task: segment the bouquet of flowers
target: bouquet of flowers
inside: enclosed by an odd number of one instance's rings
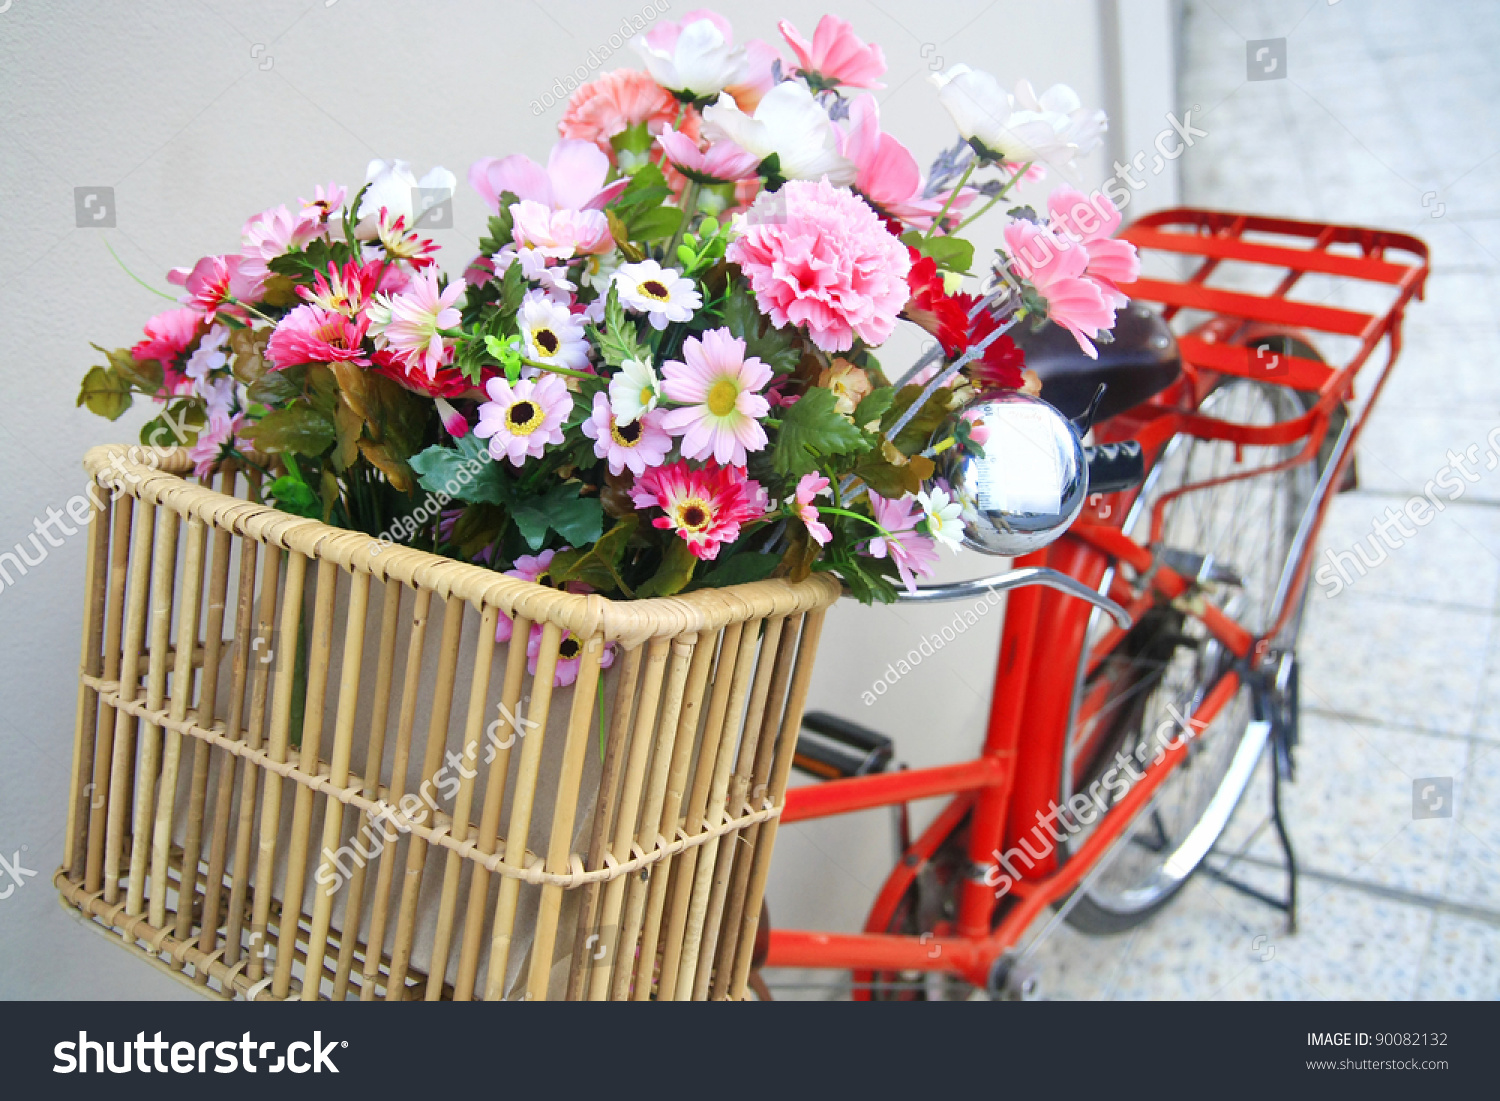
[[[839,18],[824,16],[810,42],[786,21],[779,25],[790,57],[764,41],[737,45],[724,18],[706,10],[656,26],[636,42],[646,69],[610,71],[574,90],[545,166],[519,153],[473,164],[468,179],[492,211],[476,256],[457,277],[439,272],[436,247],[419,229],[426,203],[452,193],[454,175],[438,167],[419,180],[404,161],[373,161],[357,194],[333,183],[245,222],[239,249],[172,272],[179,304],[147,321],[144,338],[88,372],[78,402],[113,420],[141,393],[165,407],[143,431],[143,442],[188,444],[201,476],[227,460],[265,472],[261,492],[279,508],[565,589],[633,599],[825,569],[863,601],[888,600],[934,567],[937,543],[959,546],[963,506],[935,475],[934,456],[947,449],[984,449],[987,427],[962,412],[979,393],[1036,386],[1007,330],[1049,319],[1071,331],[1088,354],[1108,332],[1138,267],[1132,246],[1110,239],[1121,217],[1108,198],[1058,187],[1044,212],[1013,204],[983,291],[963,289],[976,264],[964,229],[1008,198],[1018,182],[1064,172],[1098,143],[1106,121],[1062,85],[1037,95],[1024,80],[1012,91],[964,65],[933,78],[959,137],[924,179],[910,151],[881,129],[875,97],[885,58]],[[932,349],[913,369],[894,379],[876,357],[900,319],[927,330]]]

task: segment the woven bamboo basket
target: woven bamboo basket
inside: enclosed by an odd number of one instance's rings
[[[259,472],[221,469],[215,487],[186,480],[191,464],[179,450],[148,464],[138,448],[97,447],[84,458],[101,508],[90,525],[80,690],[64,859],[54,879],[66,904],[155,965],[217,996],[255,999],[743,999],[767,870],[825,610],[839,594],[832,578],[763,582],[633,603],[568,593],[289,515],[244,499]],[[575,684],[553,689],[558,661],[577,661]],[[495,642],[500,616],[513,617],[511,642]]]

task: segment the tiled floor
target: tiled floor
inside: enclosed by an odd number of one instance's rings
[[[1500,997],[1500,424],[1500,67],[1500,7],[1486,1],[1294,0],[1254,3],[1186,0],[1179,102],[1209,134],[1181,159],[1186,204],[1385,227],[1421,236],[1433,249],[1427,299],[1408,312],[1405,352],[1363,436],[1358,454],[1361,489],[1336,499],[1318,551],[1344,550],[1365,539],[1388,507],[1399,508],[1451,462],[1447,453],[1479,446],[1476,477],[1444,511],[1337,596],[1311,593],[1302,642],[1303,727],[1296,782],[1286,789],[1286,815],[1302,867],[1298,932],[1287,934],[1280,913],[1203,875],[1196,876],[1167,909],[1129,934],[1089,939],[1060,924],[1031,960],[1045,998],[1435,999]],[[873,813],[851,817],[840,833],[793,826],[777,842],[851,891],[873,896],[878,883],[846,866],[838,845],[890,830],[888,820]],[[1239,874],[1263,890],[1279,892],[1283,883],[1268,828],[1269,775],[1264,761],[1222,843],[1230,852],[1255,835]],[[1247,41],[1286,38],[1284,79],[1247,81]],[[778,997],[825,997],[848,992],[821,974],[787,971],[769,975]],[[1452,778],[1451,817],[1413,818],[1414,781]],[[1308,279],[1300,296],[1360,308],[1350,294]],[[1493,432],[1496,470],[1484,470]]]
[[[1447,452],[1479,444],[1476,480],[1439,516],[1335,598],[1312,592],[1302,643],[1304,720],[1296,783],[1286,791],[1291,835],[1305,869],[1297,934],[1287,935],[1273,910],[1199,875],[1171,907],[1130,935],[1090,940],[1064,928],[1038,950],[1042,995],[1057,998],[1497,998],[1500,987],[1500,470],[1486,470],[1487,438],[1500,423],[1496,288],[1500,272],[1500,75],[1491,62],[1500,43],[1500,11],[1488,3],[1330,3],[1325,0],[1250,4],[1190,0],[1185,6],[1181,102],[1205,106],[1203,156],[1183,159],[1185,201],[1192,204],[1384,226],[1425,237],[1434,255],[1427,300],[1409,313],[1406,350],[1357,453],[1362,487],[1336,500],[1320,549],[1345,549],[1370,535],[1373,520],[1403,503],[1450,462]],[[1286,79],[1246,82],[1246,40],[1287,38]],[[1452,777],[1453,817],[1413,820],[1413,781]],[[1237,842],[1264,818],[1268,802],[1264,765],[1226,838]],[[1275,859],[1265,833],[1249,850],[1259,862]],[[1263,887],[1280,882],[1259,864],[1249,870]]]

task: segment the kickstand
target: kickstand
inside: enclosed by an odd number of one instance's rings
[[[1220,869],[1205,860],[1202,868],[1211,878],[1286,914],[1286,932],[1295,934],[1297,926],[1297,863],[1283,814],[1282,784],[1295,779],[1293,749],[1297,741],[1297,676],[1295,658],[1287,655],[1289,660],[1283,663],[1275,678],[1264,677],[1252,688],[1255,718],[1270,722],[1271,728],[1269,744],[1270,755],[1271,813]],[[1273,826],[1280,846],[1286,879],[1285,897],[1275,897],[1229,874],[1267,825]]]

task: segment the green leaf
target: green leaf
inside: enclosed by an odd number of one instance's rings
[[[770,577],[779,563],[781,556],[776,554],[746,551],[731,556],[721,563],[715,563],[712,569],[697,581],[700,587],[720,587],[757,581]]]
[[[916,415],[891,442],[904,454],[914,455],[927,448],[933,434],[946,419],[953,391],[947,387],[938,389]],[[898,420],[922,393],[924,386],[911,383],[900,390],[882,419],[882,426],[887,428]]]
[[[481,252],[486,255],[492,255],[506,245],[513,243],[513,218],[509,207],[517,202],[518,198],[514,193],[507,191],[499,196],[499,213],[488,218],[488,236],[481,238],[479,243]]]
[[[684,539],[673,538],[669,543],[657,572],[635,590],[637,598],[641,598],[673,595],[683,590],[692,579],[694,569],[698,560],[692,553]]]
[[[761,313],[753,295],[743,285],[737,285],[724,304],[724,323],[734,335],[746,342],[746,355],[758,358],[778,374],[790,373],[796,369],[801,359],[801,349],[795,337],[787,331],[772,328]]]
[[[320,519],[323,512],[323,503],[311,487],[298,478],[289,474],[276,478],[266,490],[278,509],[292,514],[313,519]]]
[[[521,264],[517,262],[508,267],[501,279],[498,309],[501,316],[506,318],[513,317],[518,311],[527,289]]]
[[[893,387],[886,386],[875,389],[860,402],[854,413],[854,423],[862,427],[881,420],[895,399],[896,392]]]
[[[248,386],[247,395],[250,402],[260,404],[272,409],[284,406],[302,395],[306,376],[306,369],[299,366],[281,370],[269,370]]]
[[[597,497],[580,497],[578,484],[559,484],[543,495],[511,505],[511,517],[521,534],[533,551],[542,549],[548,529],[555,531],[572,546],[585,546],[599,539],[603,528],[603,508]]]
[[[113,368],[95,366],[88,371],[82,382],[76,405],[85,406],[93,413],[112,421],[118,419],[132,404],[132,396],[130,387]]]
[[[671,196],[671,189],[667,184],[664,175],[656,165],[647,164],[636,171],[621,196],[611,205],[614,210],[629,211],[639,207],[657,206]]]
[[[633,215],[625,220],[630,240],[635,241],[648,242],[665,239],[675,234],[682,224],[682,211],[674,207],[656,206],[645,210],[638,215]]]
[[[296,405],[274,411],[244,433],[258,450],[265,452],[280,452],[287,451],[310,456],[322,455],[334,442],[336,435],[335,425],[329,417],[307,405]]]
[[[863,604],[882,603],[894,603],[898,591],[890,580],[879,571],[883,569],[894,569],[889,558],[883,559],[864,558],[852,555],[845,555],[834,559],[821,560],[814,564],[814,571],[835,572],[853,596]]]
[[[128,349],[107,350],[97,345],[90,345],[105,355],[109,365],[127,385],[149,394],[156,394],[162,387],[164,379],[164,371],[161,363],[154,359],[137,360]]]
[[[650,349],[640,342],[636,325],[627,315],[619,300],[617,286],[612,282],[607,293],[605,312],[605,329],[602,331],[591,323],[588,327],[588,334],[608,365],[619,367],[627,358],[651,362]]]
[[[915,248],[921,253],[935,260],[939,268],[953,272],[967,274],[972,266],[974,249],[973,244],[961,238],[950,236],[937,236],[929,238],[919,231],[914,230],[900,236],[901,241]]]
[[[504,476],[498,465],[489,456],[484,444],[471,433],[451,446],[435,445],[413,456],[408,462],[419,475],[419,484],[430,492],[443,493],[466,502],[502,505],[506,500]]]
[[[562,585],[572,581],[582,581],[605,593],[621,590],[628,598],[634,595],[623,583],[618,573],[619,565],[631,537],[639,526],[639,516],[632,514],[621,519],[591,546],[584,549],[564,552],[555,555],[547,571],[550,578],[555,584]]]
[[[846,454],[867,450],[870,445],[864,434],[835,410],[835,395],[829,390],[815,387],[809,390],[794,404],[783,411],[773,456],[775,468],[782,475],[797,477],[809,473],[817,467],[819,457]]]

